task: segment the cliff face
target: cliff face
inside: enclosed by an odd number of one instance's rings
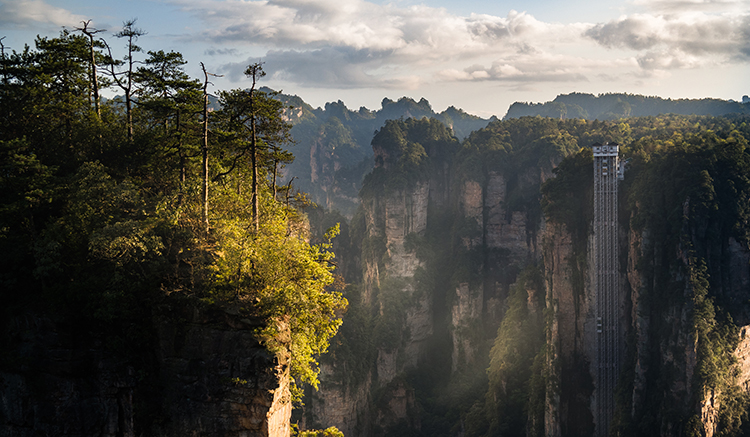
[[[262,346],[254,333],[257,322],[221,311],[181,304],[155,311],[150,332],[140,331],[142,349],[135,355],[120,349],[105,334],[81,330],[40,315],[28,314],[13,318],[7,335],[17,361],[4,365],[0,378],[0,434],[18,436],[46,435],[67,436],[79,435],[116,437],[141,435],[188,436],[210,435],[288,437],[291,408],[289,385],[288,352],[273,353]]]
[[[686,250],[676,247],[654,246],[649,232],[631,230],[623,233],[624,253],[620,310],[623,317],[622,330],[629,333],[632,342],[627,351],[628,362],[623,362],[623,381],[630,381],[626,397],[618,399],[623,416],[617,426],[648,431],[648,435],[669,436],[684,435],[689,425],[686,419],[694,415],[700,419],[694,423],[700,435],[713,436],[722,428],[722,402],[736,402],[735,396],[748,391],[750,354],[747,337],[748,327],[739,316],[736,342],[730,339],[733,375],[727,385],[710,384],[698,378],[699,342],[694,326],[695,303],[693,286],[685,280],[683,272],[690,270],[691,261]],[[548,348],[547,363],[549,375],[546,394],[545,436],[593,435],[595,425],[596,386],[594,312],[594,294],[589,281],[577,284],[576,251],[573,238],[563,225],[548,224],[544,238],[544,259],[547,287],[547,307],[552,315],[547,336]],[[745,287],[750,261],[750,251],[732,239],[725,245],[730,248],[726,260],[733,267],[723,291],[733,297]],[[653,278],[643,271],[662,271],[678,289],[678,295],[668,299],[653,296]],[[647,259],[662,259],[663,251],[674,254],[680,268],[643,263],[644,250],[656,251],[656,256]],[[624,425],[630,420],[637,420],[656,420],[645,425]],[[731,309],[733,314],[744,314],[746,310],[742,305]]]
[[[547,336],[548,351],[547,364],[550,374],[546,388],[545,431],[547,436],[592,435],[596,422],[593,415],[595,366],[596,353],[595,344],[594,295],[590,285],[588,266],[592,263],[586,257],[585,246],[576,243],[571,233],[562,225],[551,223],[544,230],[544,262],[547,292],[546,304],[551,318]]]
[[[716,315],[729,314],[735,317],[732,329],[725,333],[727,370],[713,369],[716,373],[728,371],[729,375],[722,381],[722,376],[701,374],[705,362],[701,362],[703,334],[695,328],[694,313],[701,311],[700,301],[696,301],[696,283],[689,281],[684,282],[678,270],[673,280],[676,284],[684,284],[681,293],[684,299],[673,299],[666,304],[642,295],[649,290],[643,270],[655,267],[648,264],[639,268],[634,261],[644,257],[639,251],[650,247],[648,234],[631,231],[627,277],[631,293],[633,321],[631,328],[635,339],[634,346],[635,363],[633,368],[627,370],[633,372],[632,402],[631,414],[635,417],[654,414],[645,411],[648,407],[672,411],[673,415],[662,414],[658,424],[660,436],[683,436],[686,428],[693,427],[702,435],[712,437],[721,431],[726,435],[728,426],[735,426],[725,417],[724,404],[736,402],[748,391],[750,380],[748,365],[750,361],[747,333],[750,328],[745,317],[747,306],[736,301],[736,296],[748,290],[746,280],[750,267],[750,249],[741,245],[732,237],[727,242],[726,262],[731,266],[727,279],[722,285],[722,290],[735,305],[728,308],[720,308],[721,299],[717,299]],[[695,261],[682,246],[675,250],[682,272],[696,268]],[[653,387],[658,374],[661,380],[662,389],[656,392]],[[686,423],[685,417],[697,417],[694,424]],[[653,400],[655,393],[661,400],[654,405]],[[672,370],[668,375],[661,374],[666,368]]]
[[[750,263],[748,239],[741,243],[736,235],[743,235],[742,226],[730,212],[745,200],[725,196],[720,203],[706,207],[705,200],[681,186],[671,193],[672,186],[644,188],[637,183],[647,181],[647,170],[640,169],[639,180],[620,186],[621,209],[628,212],[620,216],[620,327],[624,348],[611,432],[627,435],[673,436],[692,435],[741,435],[747,407],[747,302],[742,302],[739,296],[746,296]],[[594,265],[590,245],[583,244],[587,232],[575,236],[563,224],[554,221],[547,223],[544,242],[544,259],[548,299],[548,376],[545,416],[545,431],[548,436],[593,435],[596,429],[597,376],[593,303],[596,299],[590,267]],[[561,213],[574,211],[562,199],[553,211],[566,219],[566,224],[585,223],[580,213],[578,222]],[[675,161],[664,160],[665,168],[673,168]],[[573,171],[554,184],[563,184]],[[727,173],[716,173],[716,180],[726,177]],[[663,172],[658,166],[655,175]]]
[[[525,119],[491,126],[469,137],[458,152],[442,154],[434,139],[437,131],[423,121],[395,122],[383,128],[373,144],[376,167],[361,192],[361,207],[352,224],[361,234],[362,284],[350,290],[353,307],[345,318],[338,346],[334,344],[320,392],[307,399],[305,424],[317,428],[334,425],[350,436],[376,436],[403,433],[470,437],[505,435],[592,436],[599,432],[597,420],[597,336],[591,226],[593,211],[592,152],[575,144],[592,139],[585,129],[606,124]],[[633,158],[620,189],[619,220],[619,307],[622,342],[620,373],[610,431],[625,436],[741,435],[748,410],[750,305],[746,305],[750,278],[747,194],[750,190],[745,171],[734,168],[748,155],[741,146],[685,146],[644,159]],[[579,140],[553,129],[566,124]]]
[[[447,430],[428,430],[424,418],[443,413],[452,405],[482,396],[489,349],[503,315],[509,288],[523,267],[537,262],[541,256],[540,224],[525,210],[510,207],[510,191],[537,187],[546,173],[536,169],[526,178],[518,178],[498,169],[466,177],[458,174],[451,162],[450,144],[425,142],[413,147],[411,132],[387,132],[390,136],[388,147],[381,147],[377,139],[372,142],[376,165],[372,178],[382,184],[376,189],[367,188],[361,200],[362,246],[362,281],[359,298],[364,311],[372,316],[372,336],[357,341],[373,342],[371,357],[357,378],[348,377],[352,365],[333,360],[323,367],[321,391],[310,393],[306,400],[304,424],[306,428],[337,427],[348,436],[384,435],[406,429],[419,433],[442,432]],[[402,156],[420,156],[422,149],[429,160],[429,171],[411,170],[417,177],[399,175]],[[427,121],[415,122],[413,129],[427,129]],[[345,318],[344,324],[363,323],[362,319]],[[338,354],[335,344],[330,355],[335,358]]]

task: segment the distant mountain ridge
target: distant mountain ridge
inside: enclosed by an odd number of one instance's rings
[[[435,112],[428,101],[423,98],[417,101],[404,96],[396,101],[386,98],[382,99],[380,110],[371,110],[362,106],[357,110],[349,109],[342,100],[326,103],[323,108],[314,108],[298,96],[282,94],[276,97],[289,107],[285,115],[293,125],[292,134],[296,144],[290,149],[297,159],[287,167],[285,174],[295,177],[294,184],[298,189],[309,194],[311,200],[327,209],[335,209],[347,215],[352,215],[358,203],[358,194],[363,177],[371,170],[373,153],[371,142],[375,132],[382,128],[387,120],[431,118],[445,124],[460,141],[472,132],[485,127],[496,118],[485,119],[468,113],[452,106],[439,113]],[[270,88],[264,87],[260,91],[273,92]]]
[[[380,109],[374,110],[363,107],[353,111],[340,100],[315,108],[298,96],[280,93],[275,97],[288,106],[285,116],[293,125],[291,132],[296,144],[290,149],[297,159],[285,169],[287,179],[294,177],[294,187],[310,195],[310,199],[325,209],[337,210],[350,218],[358,204],[358,195],[364,177],[373,167],[373,152],[371,144],[374,135],[389,120],[430,118],[442,122],[460,142],[474,131],[484,128],[497,118],[484,119],[452,106],[438,114],[424,97],[417,101],[406,96],[396,100],[383,98]],[[672,99],[623,93],[592,94],[572,93],[557,96],[553,101],[542,103],[515,102],[509,108],[504,119],[538,116],[559,119],[611,120],[631,117],[654,116],[661,114],[700,115],[719,116],[729,114],[750,114],[750,100],[744,98],[742,102],[709,98],[699,99]],[[275,92],[267,86],[260,91]]]
[[[632,117],[653,116],[664,114],[695,115],[706,115],[717,116],[735,113],[744,114],[750,113],[750,103],[711,98],[695,99],[666,99],[655,96],[647,96],[622,93],[609,93],[596,95],[584,93],[559,94],[553,101],[541,103],[514,102],[503,119],[519,118],[525,116],[539,116],[563,119],[570,118],[609,120]]]
[[[295,124],[313,119],[320,121],[335,117],[346,124],[350,122],[356,125],[367,125],[381,127],[386,120],[415,118],[419,119],[425,117],[434,118],[442,122],[451,129],[457,138],[462,139],[472,132],[484,127],[497,117],[485,118],[470,114],[459,108],[451,106],[439,113],[435,112],[428,100],[422,98],[418,101],[408,97],[402,97],[396,101],[386,98],[382,99],[380,110],[372,110],[362,106],[357,111],[349,109],[343,101],[329,102],[325,104],[323,108],[314,108],[298,96],[280,93],[277,98],[286,104],[297,109],[297,111],[290,111],[288,120]],[[259,90],[266,92],[274,92],[270,88],[264,87]],[[367,144],[373,138],[370,132]]]

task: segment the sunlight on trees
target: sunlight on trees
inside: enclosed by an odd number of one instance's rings
[[[337,333],[347,302],[333,285],[334,256],[330,242],[339,230],[332,227],[322,244],[310,245],[309,226],[292,193],[284,192],[284,202],[276,200],[281,169],[294,158],[285,148],[291,143],[290,126],[282,117],[284,106],[271,95],[255,89],[226,91],[220,95],[221,108],[208,117],[207,76],[203,84],[184,73],[185,60],[179,52],[149,51],[144,59],[137,58],[142,51],[135,42],[146,34],[130,19],[114,37],[125,39],[125,56],[118,60],[113,50],[86,21],[77,35],[64,30],[58,38],[37,38],[34,48],[2,53],[2,129],[0,143],[2,196],[0,250],[17,269],[13,276],[0,275],[5,290],[15,290],[21,274],[27,291],[60,312],[81,313],[96,320],[107,321],[146,317],[149,306],[174,293],[199,299],[206,304],[225,306],[267,321],[258,333],[269,347],[287,349],[291,355],[291,375],[301,383],[318,384],[317,356],[326,352],[330,339]],[[111,86],[125,96],[99,102],[100,91]],[[258,63],[249,67],[254,83],[264,76]],[[2,296],[7,302],[22,298],[4,291]],[[108,79],[97,78],[97,70],[107,71]]]

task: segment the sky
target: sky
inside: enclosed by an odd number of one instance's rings
[[[179,51],[187,61],[186,72],[195,78],[203,78],[200,62],[214,75],[209,91],[248,87],[250,82],[242,73],[250,63],[262,62],[267,75],[260,84],[298,96],[315,107],[340,99],[350,108],[380,109],[383,98],[426,98],[437,113],[452,105],[480,117],[503,116],[512,102],[546,102],[561,94],[622,92],[673,98],[716,98],[740,100],[750,93],[750,0],[571,0],[567,1],[535,0],[205,0],[0,0],[0,37],[6,50],[22,50],[25,44],[33,46],[36,35],[56,37],[63,27],[72,30],[88,19],[113,48],[115,55],[124,56],[124,41],[114,37],[126,20],[137,18],[136,26],[146,32],[137,43],[145,50]]]

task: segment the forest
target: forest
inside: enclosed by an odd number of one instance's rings
[[[341,101],[314,109],[301,100],[263,87],[263,64],[250,64],[244,72],[253,86],[210,94],[219,78],[203,67],[203,78],[189,78],[181,53],[143,50],[137,43],[146,34],[131,21],[108,42],[85,26],[2,55],[0,155],[0,432],[12,435],[200,435],[411,436],[602,436],[590,408],[595,391],[588,337],[592,329],[590,253],[594,143],[617,142],[627,172],[619,190],[620,270],[625,347],[611,436],[748,436],[750,356],[745,334],[750,322],[750,118],[743,104],[721,115],[645,115],[607,110],[613,105],[669,106],[657,99],[634,96],[565,95],[565,113],[533,114],[485,120],[452,107],[437,115],[426,100],[383,100],[383,109],[350,111]],[[736,106],[734,102],[707,102],[714,107]]]
[[[289,350],[291,375],[298,383],[317,385],[317,359],[337,330],[347,304],[337,284],[330,241],[337,233],[336,226],[312,239],[307,220],[301,209],[309,202],[290,184],[281,183],[281,171],[294,158],[286,149],[292,142],[282,103],[259,89],[221,91],[218,96],[219,111],[208,108],[209,71],[202,82],[188,77],[182,69],[186,62],[177,52],[151,51],[142,54],[137,40],[145,33],[129,21],[115,39],[126,48],[123,58],[114,58],[108,45],[86,32],[63,31],[58,38],[38,37],[34,47],[2,55],[2,132],[0,136],[0,204],[1,291],[3,330],[7,333],[15,316],[36,311],[76,330],[101,332],[112,353],[133,361],[135,372],[148,372],[146,352],[152,308],[187,299],[198,305],[227,307],[246,317],[265,320],[257,333],[268,348]],[[21,352],[11,336],[3,335],[2,367],[34,373],[34,363],[18,361]],[[247,76],[259,82],[264,74],[260,63],[248,66]],[[104,89],[114,89],[121,97],[106,100],[101,96]]]

